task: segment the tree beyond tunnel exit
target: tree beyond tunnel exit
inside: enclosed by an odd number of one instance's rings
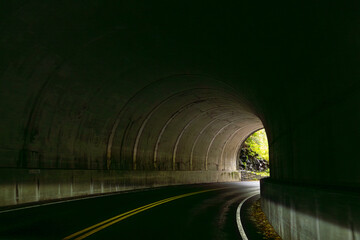
[[[240,151],[239,156],[239,161],[240,169],[245,170],[260,172],[269,172],[269,152],[268,141],[265,129],[261,130],[257,131],[250,135],[245,141]]]

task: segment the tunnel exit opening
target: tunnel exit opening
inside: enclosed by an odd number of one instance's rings
[[[240,148],[237,156],[237,165],[239,170],[248,171],[252,172],[258,175],[264,176],[270,176],[269,157],[269,148],[267,136],[265,129],[261,129],[249,135]]]

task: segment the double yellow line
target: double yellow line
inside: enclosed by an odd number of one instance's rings
[[[143,206],[132,210],[121,214],[106,220],[94,225],[77,232],[66,237],[62,240],[68,240],[72,239],[75,240],[80,240],[85,238],[95,233],[116,223],[136,214],[144,211],[159,205],[181,198],[187,197],[189,196],[207,192],[219,190],[225,188],[217,188],[219,189],[214,189],[206,190],[195,192],[184,194],[168,198]]]

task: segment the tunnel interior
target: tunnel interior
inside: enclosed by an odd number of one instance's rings
[[[28,121],[26,129],[21,158],[16,164],[24,168],[91,169],[134,170],[183,170],[187,171],[198,170],[236,170],[236,156],[241,144],[249,134],[263,127],[261,121],[247,103],[235,90],[223,83],[202,76],[190,75],[180,75],[153,82],[139,89],[130,89],[127,85],[126,92],[134,92],[121,107],[106,113],[111,119],[101,119],[93,113],[102,113],[102,106],[99,102],[104,96],[98,94],[69,105],[74,96],[63,92],[62,94],[51,92],[48,97],[54,98],[51,102],[43,99],[36,102],[37,106],[32,106],[35,112]],[[66,89],[71,92],[75,87],[71,84]],[[72,112],[65,114],[60,110]],[[50,83],[47,88],[52,90]]]
[[[198,76],[178,76],[173,80],[156,82],[146,87],[136,94],[119,114],[114,129],[114,141],[109,142],[107,155],[109,166],[116,169],[151,170],[236,170],[236,154],[245,136],[256,129],[262,127],[262,123],[245,102],[241,100],[234,90],[221,83],[207,79],[205,81]]]
[[[286,223],[290,222],[311,239],[316,235],[331,233],[337,229],[335,225],[346,225],[345,233],[359,234],[360,224],[351,214],[360,212],[358,202],[360,161],[355,157],[344,157],[344,149],[358,149],[360,112],[359,49],[358,4],[347,2],[333,2],[326,5],[297,2],[286,3],[264,2],[261,6],[255,1],[232,1],[228,3],[185,1],[164,2],[118,1],[91,1],[86,4],[72,1],[46,2],[6,1],[0,9],[0,170],[1,206],[12,206],[28,203],[141,188],[193,183],[239,181],[239,174],[236,170],[236,155],[241,143],[252,132],[262,128],[266,129],[269,141],[271,177],[262,182],[262,197],[266,214],[283,234],[297,240]],[[322,206],[323,195],[315,187],[324,186],[335,193],[340,189],[349,189],[348,202],[336,194],[327,195],[330,202],[347,212],[341,220],[331,219]],[[322,216],[311,219],[319,229],[314,229],[298,217],[303,206]],[[350,167],[345,171],[339,171],[339,163]],[[305,186],[301,192],[294,190],[297,185]],[[290,206],[290,211],[285,211],[284,205]]]

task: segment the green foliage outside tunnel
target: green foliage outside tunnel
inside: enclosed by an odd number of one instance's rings
[[[251,150],[250,152],[251,156],[253,156],[257,154],[262,158],[268,161],[269,161],[269,152],[268,141],[265,129],[263,129],[254,133],[247,138],[244,144],[244,148],[245,146],[247,147]]]
[[[253,172],[262,176],[269,176],[269,157],[268,142],[266,133],[264,129],[263,129],[254,133],[247,138],[243,144],[239,154],[239,166],[241,170],[245,170]]]

